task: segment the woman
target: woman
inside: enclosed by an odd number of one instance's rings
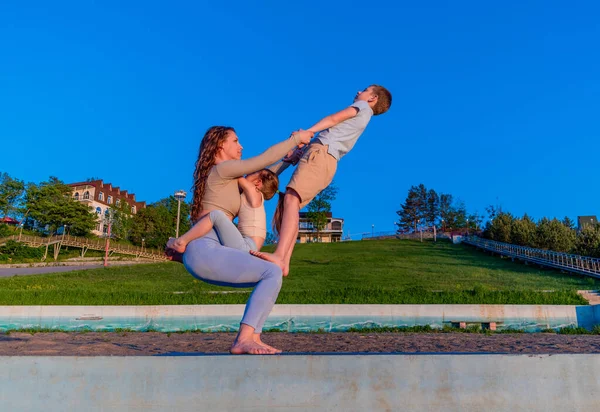
[[[263,343],[260,338],[262,328],[277,298],[282,282],[282,273],[279,266],[252,256],[246,252],[222,246],[215,232],[211,230],[206,236],[192,241],[188,244],[183,257],[183,262],[187,270],[195,277],[208,283],[225,286],[242,287],[254,287],[246,306],[239,330],[230,350],[232,354],[272,354],[281,352]],[[282,158],[296,146],[308,144],[313,135],[311,131],[301,131],[294,133],[287,139],[273,146],[259,156],[241,161],[242,148],[233,127],[214,126],[207,131],[202,140],[194,176],[194,190],[191,216],[194,223],[213,210],[222,210],[231,220],[238,214],[240,207],[240,196],[237,178],[260,170]]]

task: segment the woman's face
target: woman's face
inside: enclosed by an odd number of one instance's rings
[[[223,158],[227,160],[237,160],[241,159],[243,147],[241,145],[237,136],[234,131],[229,131],[226,139],[223,143],[221,148],[222,152]]]

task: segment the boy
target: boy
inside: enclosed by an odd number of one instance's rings
[[[315,140],[311,143],[301,159],[287,187],[283,204],[283,212],[279,211],[276,215],[282,216],[281,227],[276,251],[272,254],[250,251],[253,255],[277,264],[282,268],[283,275],[287,276],[289,272],[289,264],[298,233],[299,215],[300,209],[307,205],[313,198],[330,184],[333,179],[337,166],[337,162],[350,151],[366,127],[373,115],[377,116],[384,113],[390,108],[392,100],[391,92],[379,85],[372,85],[361,92],[358,92],[352,105],[336,113],[322,119],[308,130],[314,133],[321,132]]]

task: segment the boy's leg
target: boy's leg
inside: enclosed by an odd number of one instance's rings
[[[299,210],[308,204],[313,198],[330,184],[333,179],[337,165],[337,160],[327,153],[327,147],[319,144],[312,144],[299,163],[287,187],[284,203],[282,223],[279,240],[276,250],[273,254],[258,252],[251,252],[253,255],[272,262],[280,266],[285,277],[289,272],[289,263],[297,237],[299,222]]]

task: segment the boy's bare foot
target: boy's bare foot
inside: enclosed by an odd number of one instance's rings
[[[259,334],[253,334],[253,341],[261,345],[271,351],[272,351],[273,354],[278,354],[282,352],[282,350],[278,349],[275,348],[261,341],[260,336]]]
[[[275,352],[260,344],[256,342],[251,338],[244,340],[236,340],[230,349],[230,353],[235,355],[244,354],[262,355],[275,354]]]
[[[281,268],[283,276],[287,276],[289,273],[289,263],[284,259],[275,254],[250,250],[250,254],[261,259],[271,262],[277,265]]]
[[[184,253],[186,249],[187,245],[187,243],[186,243],[179,238],[169,238],[168,243],[167,241],[166,247],[167,249],[171,249],[175,251],[180,253]]]

